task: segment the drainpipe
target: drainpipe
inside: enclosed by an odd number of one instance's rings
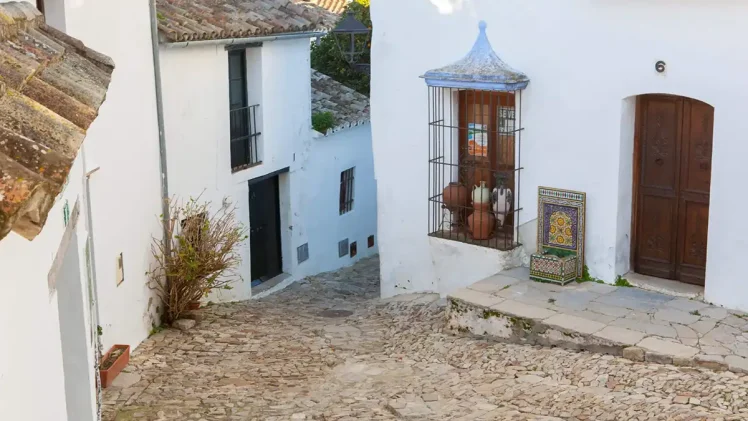
[[[202,40],[179,42],[163,43],[164,47],[169,48],[184,48],[191,46],[226,45],[224,46],[247,44],[267,42],[278,40],[284,40],[304,38],[316,38],[318,39],[326,34],[326,32],[314,31],[308,31],[306,32],[298,32],[267,36],[240,38],[221,39],[211,40]]]
[[[90,292],[93,297],[93,307],[91,317],[91,327],[96,331],[91,333],[95,339],[94,362],[94,370],[98,369],[101,357],[103,353],[101,338],[98,332],[100,320],[98,286],[97,282],[96,265],[94,233],[92,219],[92,209],[90,195],[90,178],[92,174],[98,171],[99,167],[91,170],[87,170],[85,146],[81,147],[81,157],[84,170],[86,171],[84,181],[84,193],[87,239],[87,248],[88,254],[85,258],[89,264],[86,269],[88,270],[87,277],[91,285],[91,290]],[[101,421],[102,417],[103,388],[101,386],[99,375],[95,375],[97,399],[96,406],[96,419]]]
[[[168,187],[167,155],[166,144],[166,139],[164,126],[163,103],[159,49],[159,32],[158,34],[157,12],[155,0],[149,0],[151,28],[153,63],[158,125],[159,135],[159,156],[161,181],[162,223],[165,252],[168,256],[170,252],[171,241],[168,237],[168,227],[170,219],[170,199]]]

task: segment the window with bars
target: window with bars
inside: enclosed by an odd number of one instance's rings
[[[261,133],[258,131],[257,116],[258,105],[248,105],[246,53],[244,49],[229,51],[229,86],[231,162],[232,171],[238,171],[260,163],[258,148],[258,139]]]
[[[501,250],[509,250],[517,246],[516,233],[518,218],[520,163],[519,147],[521,131],[519,106],[521,91],[504,92],[434,87],[429,87],[429,233],[433,236]]]
[[[339,212],[340,215],[350,212],[353,208],[354,198],[354,179],[355,167],[353,167],[341,172],[340,181],[340,189]]]

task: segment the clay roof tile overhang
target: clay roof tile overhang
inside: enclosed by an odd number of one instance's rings
[[[210,41],[226,39],[238,39],[297,33],[323,33],[335,26],[338,16],[321,7],[298,0],[157,0],[157,15],[159,32],[164,43],[177,43],[195,41]]]
[[[335,120],[335,126],[323,134],[328,134],[352,127],[364,124],[370,121],[370,102],[368,97],[350,88],[322,73],[312,69],[311,75],[312,109],[313,114],[317,113],[330,112]]]
[[[110,58],[88,48],[79,41],[45,24],[43,15],[29,3],[23,2],[0,3],[0,240],[12,230],[31,241],[42,229],[56,197],[60,193],[88,129],[97,116],[106,95],[114,65]]]

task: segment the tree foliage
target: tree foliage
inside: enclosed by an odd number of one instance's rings
[[[346,61],[340,51],[332,34],[322,37],[319,44],[312,44],[311,57],[311,67],[341,83],[365,95],[369,96],[370,86],[370,75],[353,69]],[[346,11],[352,11],[357,19],[371,29],[372,25],[369,9],[370,0],[356,0],[348,4]],[[357,49],[364,48],[364,53],[357,59],[359,63],[370,63],[370,51],[371,43],[367,42],[364,47],[362,39],[361,45],[357,45]],[[345,12],[340,18],[345,18]]]

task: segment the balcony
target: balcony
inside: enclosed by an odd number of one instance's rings
[[[230,111],[230,131],[231,153],[231,164],[232,172],[236,172],[261,163],[258,148],[258,139],[261,133],[258,129],[257,118],[257,112],[260,105],[254,105],[246,107],[237,108]]]

